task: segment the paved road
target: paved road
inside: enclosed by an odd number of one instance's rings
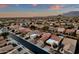
[[[37,54],[49,54],[49,53],[38,47],[34,45],[29,42],[26,41],[19,37],[18,37],[15,35],[11,33],[10,32],[10,37],[11,37],[20,43],[33,52]]]

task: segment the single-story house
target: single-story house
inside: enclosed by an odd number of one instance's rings
[[[75,35],[73,34],[77,31],[74,29],[66,29],[65,34],[71,35]]]
[[[58,28],[58,33],[64,33],[65,32],[65,28]]]

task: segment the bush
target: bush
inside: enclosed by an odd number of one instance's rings
[[[45,26],[41,29],[44,31],[48,31],[49,30],[49,26]]]
[[[6,37],[10,34],[8,32],[4,32],[0,34],[2,35],[0,36],[3,36],[4,38],[8,38]]]

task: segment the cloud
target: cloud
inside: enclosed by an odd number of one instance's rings
[[[35,7],[39,4],[32,4],[33,7]]]
[[[0,8],[4,8],[8,7],[8,4],[0,4]]]
[[[63,6],[57,5],[52,5],[54,6],[50,6],[49,9],[54,10],[60,10],[64,7]]]

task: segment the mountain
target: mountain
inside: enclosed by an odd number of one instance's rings
[[[62,14],[65,16],[79,16],[79,11],[72,11],[70,12]]]

